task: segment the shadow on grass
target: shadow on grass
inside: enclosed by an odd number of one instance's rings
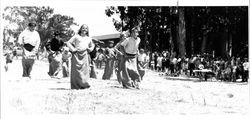
[[[132,90],[139,91],[137,90],[141,91],[144,89],[138,89],[131,87],[126,88],[121,86],[110,86],[111,88],[115,88],[125,90]]]
[[[109,86],[112,88],[122,89],[127,90],[137,90],[135,88],[129,87],[131,88],[127,88],[120,86]]]
[[[123,89],[127,89],[121,86],[109,86],[112,88],[116,88]]]
[[[199,82],[204,82],[202,79],[196,78],[182,77],[170,77],[169,76],[165,77],[166,80],[177,81],[186,81]]]
[[[55,83],[70,83],[70,81],[58,81]]]
[[[64,88],[48,88],[51,90],[70,90],[72,89]]]

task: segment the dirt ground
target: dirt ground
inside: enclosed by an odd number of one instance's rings
[[[45,61],[36,61],[32,73],[32,79],[25,79],[21,77],[22,73],[21,60],[14,60],[10,67],[8,72],[3,71],[3,64],[1,67],[2,72],[1,79],[1,109],[6,115],[19,114],[70,114],[103,115],[109,114],[136,115],[138,114],[169,115],[235,115],[246,119],[249,115],[249,83],[236,83],[215,81],[209,80],[206,82],[195,79],[179,78],[170,78],[153,71],[147,70],[139,90],[133,89],[123,89],[114,76],[111,80],[100,80],[104,70],[97,69],[99,79],[91,79],[89,80],[91,88],[83,90],[71,90],[69,78],[57,79],[52,79],[47,75],[48,67],[48,63]]]

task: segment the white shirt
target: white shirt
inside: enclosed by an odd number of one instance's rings
[[[30,30],[26,29],[19,35],[18,43],[19,42],[20,44],[24,44],[28,43],[34,46],[35,46],[35,47],[37,50],[40,44],[40,37],[38,32],[34,30],[34,31],[31,32]]]
[[[91,38],[87,36],[83,37],[79,35],[76,35],[72,37],[68,42],[68,43],[72,44],[75,48],[83,51],[89,49],[92,51],[94,49],[94,45]]]
[[[173,64],[177,64],[177,58],[173,58],[173,61],[172,59]]]
[[[248,62],[244,62],[243,65],[244,70],[247,71],[249,67],[249,63]]]
[[[132,38],[134,37],[130,37],[126,39],[120,44],[123,46],[124,46],[125,50],[126,53],[131,54],[137,54],[138,49],[140,41],[141,41],[139,37],[137,37],[137,39]]]
[[[160,55],[157,59],[157,65],[158,67],[162,67],[162,57]]]
[[[143,54],[139,54],[138,57],[138,61],[145,62],[146,62],[146,54],[144,52]]]
[[[25,49],[24,50],[24,55],[27,56],[33,56],[37,53],[34,51],[37,51],[39,47],[40,43],[40,37],[38,32],[34,30],[35,31],[30,31],[28,28],[26,29],[22,32],[21,33],[19,36],[18,42],[21,44],[26,44],[28,43],[32,45],[33,46],[35,46],[33,51],[30,52]]]
[[[146,55],[146,62],[149,62],[150,58],[149,55]]]
[[[204,65],[200,64],[198,67],[200,70],[203,69],[204,69]]]

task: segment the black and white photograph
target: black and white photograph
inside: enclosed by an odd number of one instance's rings
[[[149,118],[200,118],[227,118],[248,119],[250,115],[249,95],[250,91],[249,82],[249,0],[229,0],[233,3],[226,3],[207,0],[194,0],[190,3],[182,0],[171,0],[147,1],[137,0],[133,1],[119,0],[108,1],[104,0],[57,0],[46,1],[37,0],[28,2],[28,0],[1,0],[1,33],[0,37],[1,49],[1,118],[48,118],[53,115],[53,118]]]

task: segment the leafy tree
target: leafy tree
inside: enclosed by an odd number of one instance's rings
[[[247,33],[248,31],[245,26],[247,24],[246,19],[247,21],[247,7],[185,7],[186,12],[185,12],[187,31],[187,39],[189,46],[187,47],[188,51],[192,51],[189,53],[201,53],[208,52],[217,51],[216,54],[220,56],[226,56],[230,50],[232,51],[231,55],[235,55],[241,52],[247,52],[246,48],[242,51],[239,51],[237,47],[242,46],[240,47],[247,47],[239,44],[247,44]]]
[[[173,50],[177,51],[179,47],[183,47],[184,49],[186,48],[182,46],[178,46],[179,43],[175,42],[173,42],[177,40],[172,40],[177,38],[176,36],[182,34],[177,34],[177,32],[174,32],[177,27],[173,27],[179,22],[171,22],[170,19],[173,20],[177,21],[177,19],[173,17],[177,15],[178,14],[169,14],[173,12],[174,7],[124,7],[120,6],[116,7],[111,6],[106,9],[106,15],[111,17],[112,15],[116,15],[120,16],[120,20],[113,20],[114,24],[118,31],[131,29],[131,28],[135,26],[139,26],[141,30],[141,34],[142,40],[141,47],[143,47],[146,49],[153,51],[169,50]],[[169,40],[168,36],[172,37]],[[185,52],[185,50],[182,50],[182,52]],[[184,54],[186,53],[178,53],[180,54]],[[185,46],[185,42],[183,42],[184,44]],[[170,47],[169,49],[166,47]],[[171,19],[172,16],[173,18]]]
[[[74,24],[76,25],[73,18],[72,17],[58,14],[52,14],[54,13],[54,9],[49,7],[43,7],[45,6],[39,7],[35,6],[29,7],[24,6],[20,7],[15,6],[11,7],[7,7],[4,9],[3,18],[11,24],[16,24],[18,27],[15,29],[8,29],[8,23],[5,27],[6,30],[10,32],[7,32],[11,35],[17,36],[27,27],[27,23],[31,20],[35,20],[37,23],[37,31],[39,32],[41,40],[41,46],[43,47],[49,38],[51,38],[54,31],[60,31],[65,41],[70,37],[73,35],[73,30],[70,29],[70,26]]]
[[[156,51],[169,50],[172,54],[176,54],[180,56],[202,53],[211,53],[215,50],[215,55],[220,56],[228,57],[228,54],[235,55],[242,55],[248,54],[248,44],[247,40],[248,36],[248,24],[247,19],[248,15],[248,8],[243,6],[235,7],[166,7],[160,7],[140,6],[136,7],[126,6],[120,6],[116,7],[112,6],[106,9],[106,15],[109,16],[118,15],[121,19],[114,19],[114,24],[118,31],[123,31],[129,29],[134,26],[139,26],[141,29],[140,37],[142,38],[141,47],[152,51]],[[241,49],[237,48],[241,46]]]

